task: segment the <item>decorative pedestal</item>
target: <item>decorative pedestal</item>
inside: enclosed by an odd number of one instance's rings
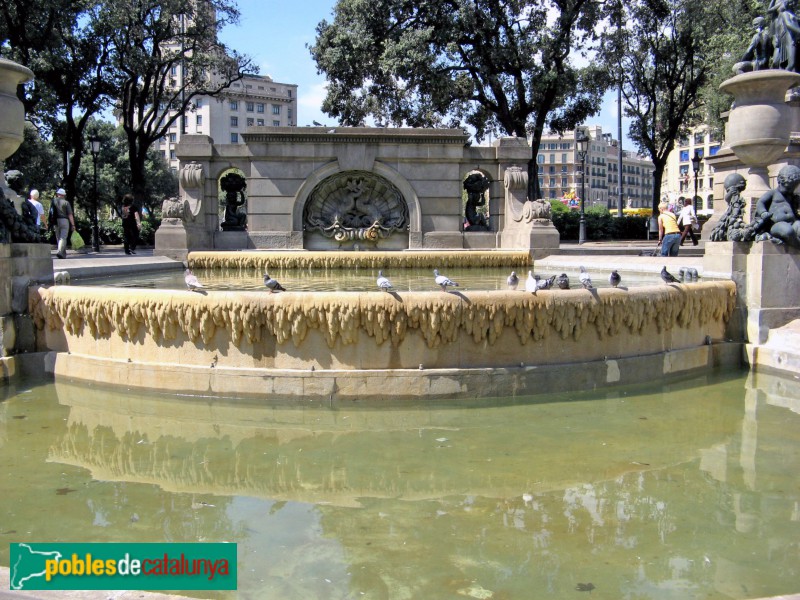
[[[178,221],[178,223],[169,223],[165,220],[156,232],[154,254],[164,256],[181,261],[186,261],[189,250],[208,249],[213,247],[210,233],[200,226],[193,225]]]

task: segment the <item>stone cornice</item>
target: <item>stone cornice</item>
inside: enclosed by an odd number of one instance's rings
[[[260,142],[322,143],[359,143],[414,144],[463,145],[469,141],[469,136],[459,129],[398,128],[340,127],[266,127],[250,127],[242,136],[247,143]]]

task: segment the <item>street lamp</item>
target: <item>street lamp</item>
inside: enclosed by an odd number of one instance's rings
[[[584,244],[586,240],[585,201],[585,180],[586,176],[585,169],[585,162],[590,140],[588,133],[585,128],[576,128],[576,139],[575,137],[577,154],[581,162],[581,188],[580,209],[579,232],[578,244]]]
[[[700,168],[701,158],[699,152],[696,148],[693,158],[691,159],[694,175],[694,192],[693,205],[695,205],[695,210],[697,210],[698,184],[698,173]]]
[[[89,138],[90,148],[93,160],[94,198],[92,220],[92,248],[94,252],[100,252],[99,236],[98,213],[98,203],[97,168],[97,160],[101,144],[101,140],[95,134]]]

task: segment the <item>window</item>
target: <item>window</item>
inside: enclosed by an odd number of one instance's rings
[[[555,166],[550,165],[548,171],[551,175],[552,174],[556,172],[556,170]]]
[[[170,70],[170,74],[174,77],[177,76],[177,66],[172,66]]]
[[[168,151],[165,150],[163,153],[164,155],[164,159],[167,160],[168,158]]]
[[[238,127],[238,117],[234,116],[231,116],[230,119],[230,126],[233,127]]]
[[[232,133],[229,135],[231,135],[230,139],[232,144],[234,144],[238,143],[238,133]]]
[[[265,123],[264,119],[259,118],[258,120],[257,118],[257,126],[264,126],[265,124]]]
[[[568,179],[565,177],[561,179],[561,184],[562,188],[567,188],[568,184]]]
[[[246,123],[248,127],[255,125],[254,124],[254,119],[252,118],[247,118]]]
[[[246,111],[249,112],[253,112],[254,110],[254,102],[248,102],[250,101],[246,102]]]
[[[265,105],[262,103],[258,103],[257,102],[256,107],[258,113],[264,113],[265,111]]]
[[[280,115],[281,113],[281,106],[279,105],[272,105],[272,114],[275,115]]]
[[[689,151],[687,150],[681,150],[680,153],[680,161],[683,162],[688,162],[689,160]]]
[[[552,154],[552,152],[549,156],[549,162],[552,164],[556,163],[555,162],[555,154]]]
[[[720,148],[720,146],[713,146],[709,148],[709,154],[710,156],[714,156],[719,152]]]
[[[538,154],[537,159],[537,163],[539,164],[543,164],[544,162],[544,155],[542,154]]]
[[[274,127],[279,127],[281,124],[279,120],[274,120],[273,119],[272,124]]]
[[[289,99],[293,97],[293,91],[292,89],[288,89],[287,91]]]
[[[538,172],[539,174],[543,174],[544,172],[543,166],[539,165],[538,168]]]
[[[169,139],[170,143],[176,143],[177,139],[177,134],[175,133],[170,133],[169,135]]]
[[[230,100],[229,102],[230,110],[234,111],[237,110],[238,110],[238,101],[234,100]]]
[[[561,162],[564,163],[568,162],[567,155],[566,153],[562,153],[562,155]]]
[[[287,118],[289,119],[290,123],[293,117],[293,112],[291,107],[290,107],[288,108],[287,109]]]
[[[197,98],[194,100],[195,108],[198,108],[202,106],[202,99],[198,98]]]
[[[705,135],[704,132],[699,132],[694,134],[694,144],[697,145],[701,145],[704,143],[704,139]]]
[[[196,125],[200,126],[203,122],[203,118],[202,115],[196,115]]]
[[[170,159],[175,159],[176,157],[176,155],[175,150],[170,150]]]

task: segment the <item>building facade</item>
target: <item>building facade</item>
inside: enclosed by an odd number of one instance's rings
[[[242,135],[248,128],[265,126],[288,127],[297,125],[297,85],[274,82],[270,76],[246,75],[242,80],[235,82],[217,97],[201,96],[197,97],[191,109],[182,120],[178,119],[171,127],[168,133],[160,139],[158,147],[174,172],[178,172],[179,164],[175,149],[182,135],[208,135],[218,144],[242,144]]]
[[[618,205],[619,193],[621,186],[625,208],[646,208],[651,207],[653,162],[635,152],[622,150],[622,173],[619,172],[620,144],[609,134],[604,134],[601,126],[588,126],[590,138],[589,148],[585,160],[585,207],[600,205],[615,209]],[[537,158],[540,188],[544,199],[580,200],[581,192],[581,161],[577,154],[574,131],[567,131],[563,135],[551,134],[543,135]]]
[[[692,130],[688,135],[678,140],[676,147],[668,158],[664,177],[662,183],[662,194],[672,199],[682,196],[695,196],[695,182],[699,200],[695,208],[697,212],[705,214],[713,214],[713,189],[715,181],[714,168],[706,162],[706,158],[715,156],[719,151],[722,145],[721,138],[712,133],[706,125],[700,125]],[[700,159],[698,171],[695,173],[692,162],[696,152]]]

